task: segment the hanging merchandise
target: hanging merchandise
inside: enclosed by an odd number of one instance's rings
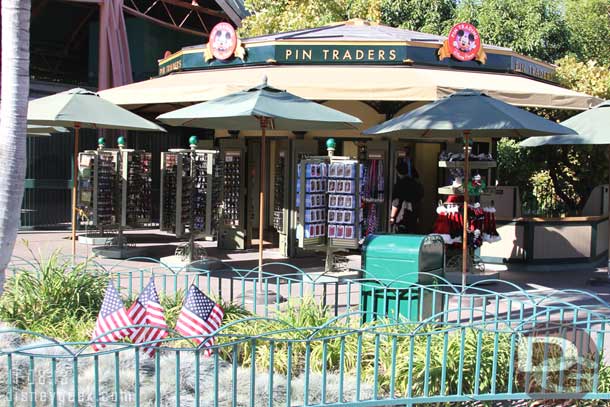
[[[229,152],[225,154],[224,163],[223,194],[223,220],[225,224],[233,226],[240,226],[241,222],[240,216],[241,181],[241,176],[242,156],[237,152]]]
[[[117,226],[120,221],[117,215],[117,202],[120,192],[117,175],[118,165],[118,156],[117,151],[106,151],[99,149],[79,153],[78,160],[79,167],[78,182],[78,189],[79,193],[77,207],[80,211],[81,224],[102,228],[106,227]]]
[[[279,232],[284,232],[284,204],[285,188],[286,158],[282,151],[276,161],[275,168],[274,193],[274,200],[273,223],[274,228]]]
[[[475,249],[481,246],[483,242],[495,242],[500,240],[495,223],[495,208],[491,207],[483,207],[478,203],[468,206],[468,244],[470,248]],[[463,214],[463,204],[458,204],[449,202],[445,203],[440,202],[437,208],[437,218],[433,227],[433,232],[442,236],[446,244],[451,245],[462,242],[463,228],[464,223]]]
[[[216,163],[217,152],[212,150],[201,150],[174,149],[161,153],[161,200],[160,229],[173,234],[179,238],[192,233],[198,238],[214,239],[217,231],[219,177],[215,176],[218,170]]]
[[[117,149],[108,149],[103,146],[103,138],[99,149],[79,153],[79,188],[78,205],[81,215],[81,223],[101,228],[139,227],[148,226],[151,222],[151,186],[152,180],[150,170],[151,154],[144,151],[121,148]]]
[[[385,184],[384,162],[381,154],[369,153],[368,159],[364,161],[363,167],[362,186],[362,209],[363,213],[362,232],[363,237],[381,230],[381,217],[385,194]]]
[[[137,227],[146,226],[151,223],[151,216],[152,210],[151,203],[152,195],[151,188],[152,184],[151,169],[151,153],[142,151],[134,150],[121,149],[120,158],[123,174],[122,178],[124,182],[124,195],[126,199],[125,211],[122,214],[122,225]]]
[[[297,206],[299,210],[299,217],[298,234],[300,247],[305,248],[335,247],[340,248],[357,248],[359,243],[361,215],[360,205],[362,193],[360,181],[363,177],[364,169],[356,160],[351,160],[344,157],[314,157],[300,161],[297,169],[297,173],[299,181],[297,185]]]
[[[475,197],[479,197],[486,189],[486,184],[485,179],[482,178],[481,175],[478,174],[473,177],[471,181],[468,185],[468,191],[471,196]]]

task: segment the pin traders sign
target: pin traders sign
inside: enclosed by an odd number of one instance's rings
[[[449,34],[448,39],[444,41],[443,46],[439,49],[438,54],[440,60],[451,57],[463,62],[467,61],[476,60],[482,64],[486,63],[487,56],[483,50],[479,33],[475,27],[468,23],[459,23],[452,27]]]
[[[225,22],[221,22],[213,27],[209,37],[209,40],[204,49],[204,59],[206,63],[214,59],[225,61],[233,57],[234,57],[244,60],[246,51],[242,45],[233,26]]]

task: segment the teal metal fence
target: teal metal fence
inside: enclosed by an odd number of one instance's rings
[[[116,343],[108,345],[102,352],[92,352],[91,342],[63,343],[40,335],[8,327],[0,328],[0,402],[10,406],[132,406],[380,406],[434,403],[478,404],[496,401],[522,403],[532,400],[574,400],[586,405],[605,405],[610,396],[610,361],[608,357],[609,305],[600,298],[586,291],[529,292],[505,282],[497,281],[493,290],[480,283],[463,290],[438,277],[431,285],[415,284],[407,288],[398,280],[313,278],[289,265],[274,265],[286,269],[278,274],[263,273],[263,282],[257,282],[257,270],[207,270],[190,268],[175,270],[153,261],[148,269],[129,268],[128,262],[106,267],[92,261],[90,267],[107,271],[125,297],[135,297],[152,276],[161,294],[171,295],[194,284],[224,302],[238,304],[253,312],[253,316],[229,321],[200,345],[172,330],[152,359],[140,352],[147,344]],[[298,325],[285,316],[289,313],[306,321],[307,303],[312,301],[330,314],[328,320],[314,326]],[[27,270],[36,272],[36,264],[16,258],[9,270],[9,275]]]

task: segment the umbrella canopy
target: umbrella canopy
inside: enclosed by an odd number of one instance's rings
[[[463,90],[432,103],[428,104],[364,131],[364,134],[389,135],[397,135],[416,138],[449,138],[464,135],[464,146],[469,145],[470,137],[514,137],[543,136],[553,134],[574,134],[572,130],[536,115],[493,98],[474,90]],[[466,286],[466,273],[468,269],[468,205],[464,204],[463,209],[462,260],[462,286]],[[464,175],[470,178],[469,153],[464,153]],[[469,203],[469,195],[468,188],[464,188],[464,202]]]
[[[137,115],[102,98],[96,93],[80,88],[75,88],[70,90],[30,101],[28,105],[28,114],[27,121],[28,125],[55,126],[71,127],[75,128],[74,137],[74,176],[76,179],[78,173],[79,129],[83,128],[128,130],[166,132],[163,128]],[[72,191],[72,254],[76,254],[76,204],[77,182],[73,182]]]
[[[517,137],[540,136],[552,134],[574,134],[573,131],[558,124],[474,90],[464,90],[453,94],[447,97],[418,108],[366,130],[362,133],[372,135],[397,135],[416,138],[427,137],[454,137],[468,131],[474,137]]]
[[[50,133],[66,133],[70,131],[63,127],[50,126],[36,125],[27,125],[27,135],[50,135]]]
[[[273,119],[270,128],[277,130],[292,130],[297,131],[353,129],[362,123],[358,118],[308,100],[299,97],[290,93],[268,86],[266,81],[261,85],[225,96],[160,115],[157,119],[172,126],[181,126],[207,128],[219,128],[235,130],[256,130],[261,128],[259,118],[264,117]]]
[[[76,88],[67,91],[30,101],[28,105],[28,124],[55,126],[106,129],[112,129],[166,132],[163,128],[127,110],[101,98],[98,94],[81,88]]]
[[[563,126],[570,128],[579,133],[575,135],[556,135],[543,137],[529,138],[520,143],[520,147],[535,147],[545,145],[579,145],[610,144],[610,101],[606,101],[587,111],[578,114],[562,122]]]
[[[358,118],[269,86],[265,77],[261,85],[245,90],[161,115],[156,118],[169,125],[208,128],[219,128],[235,130],[256,130],[261,129],[261,158],[259,192],[259,284],[262,290],[263,241],[265,195],[265,177],[263,176],[266,166],[266,160],[265,133],[266,129],[297,131],[347,129],[353,129],[362,123]]]
[[[576,131],[577,135],[556,135],[544,137],[529,138],[520,143],[520,147],[536,147],[546,145],[608,145],[608,153],[610,158],[610,101],[606,101],[598,105],[593,108],[578,114],[562,122],[563,125]],[[608,269],[610,279],[610,258],[609,256]],[[608,192],[610,200],[610,188]],[[610,247],[608,252],[610,254]],[[608,243],[610,245],[610,239]]]

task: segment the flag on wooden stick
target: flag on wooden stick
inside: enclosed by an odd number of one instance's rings
[[[165,319],[164,310],[160,303],[153,277],[147,285],[128,310],[128,314],[134,325],[145,325],[145,326],[134,328],[130,336],[134,343],[146,343],[151,342],[151,344],[143,349],[143,352],[152,357],[161,340],[168,336],[167,324]]]
[[[206,354],[210,356],[210,349],[214,344],[214,337],[208,337],[220,328],[224,314],[224,312],[222,308],[202,292],[195,286],[195,285],[191,285],[186,297],[176,325],[176,331],[185,336],[191,337],[199,345],[203,343],[206,350]]]
[[[109,281],[103,301],[101,309],[96,322],[92,337],[92,348],[97,351],[105,347],[104,343],[117,342],[125,337],[130,335],[132,331],[128,326],[133,325],[132,321],[125,309],[123,302],[111,281]]]

